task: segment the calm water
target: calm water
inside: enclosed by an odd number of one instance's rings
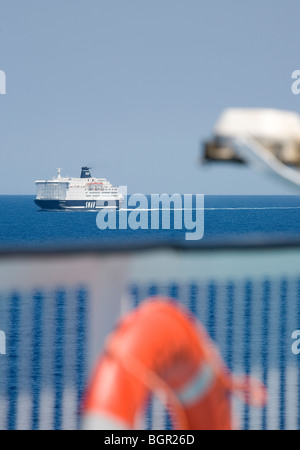
[[[15,246],[65,245],[80,244],[106,243],[122,241],[132,242],[150,240],[184,240],[186,230],[122,230],[107,230],[101,231],[96,226],[96,212],[52,211],[40,211],[35,205],[31,196],[0,196],[1,223],[0,232],[0,247]],[[281,239],[290,236],[300,237],[300,196],[205,196],[205,231],[203,241],[204,243],[215,239],[223,241],[242,238],[244,240],[258,236],[260,239],[274,237]],[[171,226],[173,222],[173,215],[171,211]]]

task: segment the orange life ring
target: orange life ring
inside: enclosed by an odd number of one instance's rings
[[[150,392],[160,397],[169,408],[173,418],[174,428],[182,430],[199,430],[232,429],[234,425],[232,421],[230,393],[236,389],[247,402],[260,406],[266,402],[266,389],[258,382],[254,383],[246,378],[237,380],[232,377],[222,361],[216,348],[201,325],[184,312],[182,308],[169,299],[158,297],[144,302],[139,308],[125,317],[116,330],[107,340],[103,356],[101,357],[86,393],[83,408],[82,429],[134,429],[140,412],[146,403]]]

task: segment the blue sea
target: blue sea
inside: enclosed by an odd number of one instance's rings
[[[127,287],[134,308],[148,295],[166,294],[185,303],[191,312],[199,318],[218,345],[228,367],[250,375],[253,370],[270,389],[271,403],[257,415],[252,416],[252,410],[245,406],[240,415],[242,428],[300,428],[300,370],[299,359],[291,353],[291,334],[300,324],[300,275],[290,277],[283,266],[282,276],[272,279],[261,274],[258,278],[236,279],[236,273],[232,272],[232,278],[224,280],[218,279],[219,273],[212,271],[207,280],[191,279],[186,286],[174,278],[167,287],[158,283],[134,285]],[[50,292],[42,287],[31,295],[21,292],[0,292],[0,329],[7,332],[7,355],[0,355],[0,379],[4,380],[0,385],[0,428],[43,428],[44,424],[51,429],[74,428],[79,424],[77,415],[85,382],[85,344],[88,331],[88,294],[84,287],[73,292],[73,302],[68,301],[69,291],[56,287]],[[97,212],[40,211],[34,203],[34,196],[0,196],[0,250],[15,249],[57,249],[78,247],[89,248],[105,246],[127,246],[151,243],[198,245],[208,248],[220,245],[245,245],[300,241],[300,196],[204,196],[204,237],[199,241],[185,241],[187,229],[172,229],[142,230],[99,230],[96,223]],[[151,428],[157,421],[155,407],[150,406],[147,415],[147,427]],[[170,417],[165,415],[164,428],[171,429]],[[64,388],[72,385],[71,393]],[[175,212],[171,211],[171,226]],[[69,394],[72,409],[67,402]]]
[[[161,227],[157,230],[148,229],[128,230],[99,230],[96,223],[97,212],[53,211],[42,211],[35,205],[33,196],[0,196],[1,223],[0,232],[0,248],[12,247],[63,246],[89,246],[105,244],[132,243],[158,241],[165,241],[180,242],[184,241],[186,231],[184,227],[180,231],[172,226],[174,212],[171,211],[171,230],[165,230]],[[204,196],[204,236],[201,243],[206,244],[213,241],[224,242],[255,240],[265,240],[295,238],[300,237],[300,196]],[[149,224],[151,213],[149,210]]]

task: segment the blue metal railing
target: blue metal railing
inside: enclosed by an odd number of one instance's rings
[[[79,409],[82,395],[86,381],[87,327],[88,289],[84,287],[79,287],[72,291],[60,288],[52,292],[37,291],[31,295],[18,292],[1,298],[1,327],[5,329],[7,340],[7,355],[0,355],[0,428],[12,430],[23,427],[32,429],[47,428],[60,429],[65,428],[64,419],[73,423],[74,428],[79,427]],[[68,405],[64,400],[65,390],[70,390]],[[51,401],[48,405],[42,399],[45,392]]]
[[[201,321],[218,347],[222,356],[230,370],[236,374],[246,373],[258,377],[269,389],[269,401],[265,408],[256,409],[233,400],[233,415],[238,418],[240,429],[300,429],[300,356],[292,354],[292,332],[300,327],[300,266],[286,267],[285,261],[268,274],[268,270],[251,273],[248,263],[239,271],[239,266],[229,271],[230,277],[208,270],[209,276],[204,273],[203,266],[199,266],[199,277],[196,271],[190,275],[181,259],[191,257],[187,251],[176,253],[177,261],[168,273],[175,273],[162,281],[150,272],[144,280],[140,280],[140,273],[136,276],[129,275],[126,296],[128,309],[136,308],[145,298],[162,294],[176,299]],[[7,334],[7,355],[0,355],[0,429],[42,429],[79,428],[79,409],[87,379],[90,318],[89,312],[90,286],[73,284],[47,287],[41,285],[38,289],[6,291],[2,285],[0,295],[0,329]],[[144,426],[148,429],[157,428],[168,429],[172,427],[170,416],[153,400],[148,407]],[[207,262],[206,256],[196,250],[197,260],[193,259],[193,265]],[[272,253],[271,258],[278,261],[282,254]],[[254,253],[251,253],[251,264],[255,264]],[[176,258],[172,253],[170,261]],[[285,257],[289,262],[289,253]]]
[[[268,387],[270,400],[266,407],[260,410],[244,404],[239,405],[237,411],[240,427],[244,429],[276,429],[299,428],[300,416],[300,362],[298,357],[292,354],[291,347],[292,343],[291,334],[299,323],[300,297],[300,280],[285,278],[280,280],[274,279],[234,281],[198,283],[194,282],[188,285],[177,284],[144,286],[135,284],[130,289],[133,309],[148,295],[168,295],[179,300],[202,322],[220,350],[222,356],[230,370],[237,374],[243,373],[256,376]],[[151,405],[146,420],[146,427],[151,428],[153,419]],[[166,417],[160,421],[162,427],[171,428],[170,420]],[[295,296],[295,286],[299,287]]]

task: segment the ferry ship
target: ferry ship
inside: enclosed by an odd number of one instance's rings
[[[105,208],[110,208],[119,209],[122,205],[124,198],[120,192],[119,187],[114,187],[109,181],[104,178],[97,178],[91,177],[90,167],[82,167],[80,178],[76,178],[62,177],[61,173],[61,169],[58,169],[57,177],[55,177],[51,180],[39,180],[35,181],[37,188],[37,196],[35,199],[35,204],[44,210],[99,210]]]

